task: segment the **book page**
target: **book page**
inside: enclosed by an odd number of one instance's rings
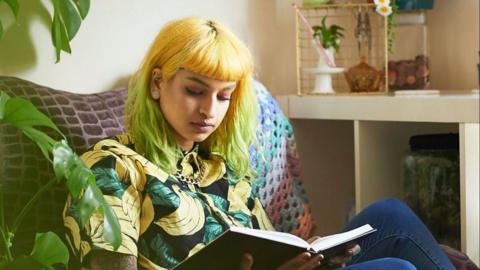
[[[287,233],[275,231],[267,231],[255,229],[239,227],[230,227],[231,231],[239,233],[253,236],[257,237],[271,240],[284,243],[295,246],[302,247],[306,249],[311,246],[304,240],[294,235]]]
[[[330,248],[341,244],[346,243],[365,235],[375,231],[377,231],[368,224],[362,226],[352,230],[342,233],[322,237],[316,240],[311,244],[312,248],[315,252],[326,250]]]

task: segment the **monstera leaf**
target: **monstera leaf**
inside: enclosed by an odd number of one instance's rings
[[[62,50],[71,54],[70,42],[77,33],[82,21],[86,16],[88,12],[90,4],[90,0],[51,0],[54,8],[51,33],[52,31],[52,38],[56,51],[56,55],[57,63],[60,59],[60,54]]]
[[[53,10],[51,32],[53,44],[56,50],[56,62],[60,61],[60,55],[61,51],[71,53],[70,42],[78,31],[82,21],[87,16],[90,6],[90,0],[49,0],[53,6]],[[0,5],[2,2],[6,3],[16,18],[17,18],[19,10],[19,5],[18,0],[0,0]],[[2,24],[0,20],[0,39],[2,38],[4,31]]]
[[[17,18],[18,14],[19,5],[17,0],[0,0],[0,4],[3,2],[5,2],[9,7],[13,14],[14,14],[15,18]],[[2,37],[4,32],[2,23],[0,20],[0,40]]]

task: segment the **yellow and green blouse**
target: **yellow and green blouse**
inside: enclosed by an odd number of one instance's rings
[[[117,252],[137,256],[139,269],[170,269],[183,260],[198,251],[232,225],[267,230],[274,230],[259,200],[258,195],[248,179],[234,180],[230,175],[224,160],[220,155],[211,154],[207,157],[198,152],[198,146],[189,152],[182,152],[176,174],[168,174],[135,151],[134,144],[128,135],[125,134],[101,140],[80,157],[95,175],[97,185],[103,193],[105,200],[111,205],[119,220],[122,233],[122,243]],[[83,229],[79,227],[80,222],[75,210],[76,201],[69,197],[64,212],[64,222],[67,229],[67,237],[74,254],[82,260],[93,249],[113,250],[112,246],[102,238],[103,217],[94,213]],[[198,180],[198,184],[192,183],[192,179]]]

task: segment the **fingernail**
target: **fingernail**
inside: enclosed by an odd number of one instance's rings
[[[309,253],[305,253],[302,257],[302,261],[305,262],[309,260],[311,256],[311,254]]]
[[[324,259],[324,255],[323,254],[319,254],[321,255],[319,256],[322,261]]]

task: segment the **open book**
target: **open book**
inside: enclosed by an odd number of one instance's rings
[[[290,259],[305,251],[323,254],[326,258],[342,254],[345,250],[347,244],[354,242],[376,230],[367,224],[350,231],[318,238],[310,244],[304,240],[291,234],[273,231],[266,231],[254,229],[237,227],[232,227],[198,252],[182,262],[173,269],[178,270],[201,269],[238,269],[240,261],[244,253],[248,252],[253,255],[254,261],[253,269],[264,269],[262,270],[274,269]]]

